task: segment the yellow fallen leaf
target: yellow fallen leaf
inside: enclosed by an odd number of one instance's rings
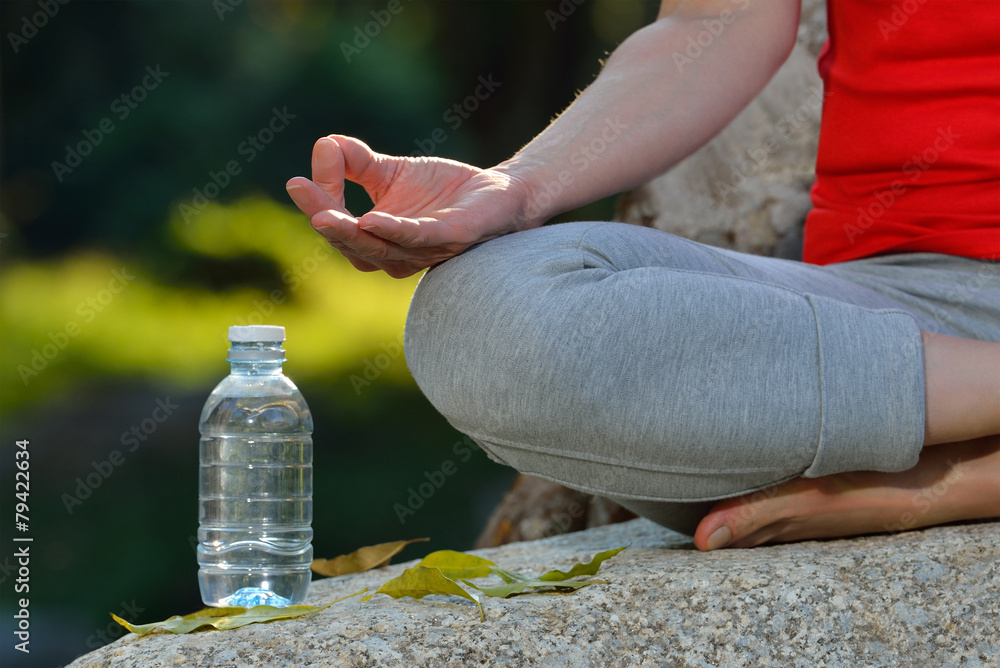
[[[469,581],[463,581],[468,585],[491,597],[507,598],[521,594],[538,594],[569,593],[590,584],[599,583],[607,584],[607,581],[600,580],[566,581],[551,582],[538,579],[523,579],[492,586],[481,586]]]
[[[318,574],[328,576],[337,576],[364,571],[387,565],[391,559],[405,547],[410,544],[416,542],[428,541],[430,538],[418,538],[409,540],[389,542],[372,546],[363,547],[347,555],[341,555],[332,559],[315,559],[311,565],[311,569]]]
[[[493,562],[478,556],[450,550],[440,550],[429,554],[422,559],[418,565],[440,569],[445,576],[451,579],[461,579],[483,577],[491,574],[491,568],[497,565]]]
[[[455,595],[475,602],[479,610],[482,622],[485,618],[484,613],[477,596],[472,595],[456,583],[445,576],[440,569],[418,565],[404,571],[401,575],[386,582],[374,593],[383,593],[397,599],[404,597],[410,597],[418,599],[431,594],[448,595]],[[374,594],[363,597],[363,601],[371,599]]]
[[[184,616],[174,616],[163,621],[140,625],[134,625],[113,614],[112,618],[133,633],[140,635],[161,632],[184,634],[204,629],[228,630],[255,623],[264,623],[277,620],[297,618],[323,610],[342,600],[364,593],[368,589],[364,589],[322,606],[308,606],[304,605],[284,607],[276,607],[264,605],[251,608],[233,607],[206,608],[200,611]]]
[[[551,570],[537,578],[542,581],[555,582],[559,582],[583,575],[593,575],[598,572],[602,563],[607,559],[616,555],[630,546],[623,546],[598,553],[587,563],[578,563],[573,566],[570,571],[566,572],[558,570]]]
[[[576,577],[596,574],[604,561],[616,555],[629,547],[625,546],[597,553],[588,563],[577,563],[569,571],[551,570],[536,578],[526,577],[494,566],[491,571],[503,580],[505,584],[490,586],[482,586],[463,579],[464,583],[491,597],[509,598],[516,595],[527,594],[568,593],[590,584],[597,583],[608,584],[605,580],[569,580]]]

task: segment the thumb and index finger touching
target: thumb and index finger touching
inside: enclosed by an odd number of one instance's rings
[[[289,195],[299,208],[310,217],[314,228],[323,233],[333,233],[337,236],[371,245],[375,239],[364,239],[365,231],[385,241],[407,245],[419,244],[419,239],[414,238],[414,232],[402,224],[404,220],[384,212],[372,211],[362,216],[356,216],[347,209],[344,196],[345,179],[355,182],[363,186],[373,201],[377,201],[393,179],[400,159],[377,153],[360,140],[342,135],[329,135],[318,140],[315,144],[312,159],[312,180],[296,176],[285,185]]]
[[[340,135],[332,135],[319,139],[314,146],[312,157],[312,181],[301,176],[288,180],[286,188],[292,198],[307,215],[312,216],[323,210],[333,210],[350,218],[356,219],[346,208],[344,196],[345,179],[357,182],[371,194],[378,191],[386,179],[389,168],[386,157],[376,153],[360,140]]]

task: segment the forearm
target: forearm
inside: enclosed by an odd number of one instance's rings
[[[558,213],[634,187],[669,169],[711,139],[761,90],[787,56],[793,44],[798,22],[798,0],[700,0],[680,3],[673,12],[630,36],[612,55],[596,80],[545,130],[509,160],[495,167],[528,185],[529,194],[521,227],[535,227]]]

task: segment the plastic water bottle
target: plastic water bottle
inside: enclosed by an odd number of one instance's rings
[[[229,328],[231,374],[212,391],[201,414],[200,472],[198,552],[200,593],[206,606],[294,605],[304,601],[311,579],[312,544],[312,416],[297,387],[282,373],[284,328],[275,326],[236,326]]]

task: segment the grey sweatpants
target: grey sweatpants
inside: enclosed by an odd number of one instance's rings
[[[426,273],[411,303],[405,338],[406,358],[416,381],[433,405],[458,429],[468,434],[494,459],[524,472],[615,500],[656,521],[690,533],[713,500],[757,490],[797,476],[822,476],[850,470],[900,471],[915,465],[922,446],[924,425],[924,378],[920,330],[1000,341],[1000,263],[932,254],[890,255],[823,267],[743,254],[698,244],[660,231],[618,223],[569,223],[516,233],[481,244]]]

